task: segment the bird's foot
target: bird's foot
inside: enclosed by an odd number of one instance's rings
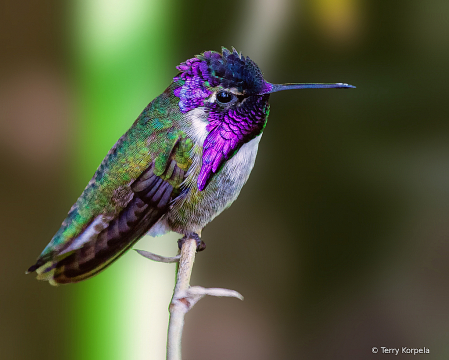
[[[205,250],[206,246],[206,245],[201,239],[197,233],[191,233],[187,234],[184,234],[186,235],[182,238],[178,240],[178,246],[181,250],[183,243],[189,239],[193,239],[196,241],[197,247],[196,251],[199,252]]]

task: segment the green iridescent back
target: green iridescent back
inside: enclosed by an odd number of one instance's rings
[[[153,100],[143,111],[131,127],[117,142],[107,155],[97,170],[89,183],[70,211],[59,230],[41,254],[41,257],[46,258],[59,251],[84,229],[97,216],[101,214],[107,214],[115,217],[124,209],[132,193],[130,186],[154,160],[154,175],[161,176],[167,165],[170,155],[174,156],[178,166],[184,170],[188,169],[191,163],[189,152],[193,145],[179,126],[181,115],[178,108],[179,99],[173,96],[170,86],[165,92]],[[174,188],[179,187],[180,183],[171,183]],[[175,154],[171,154],[176,144]]]

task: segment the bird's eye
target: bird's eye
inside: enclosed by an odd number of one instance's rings
[[[216,96],[217,101],[222,104],[226,104],[232,101],[234,97],[235,96],[231,93],[224,91],[220,91]]]

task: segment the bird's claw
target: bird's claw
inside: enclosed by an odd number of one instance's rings
[[[189,233],[191,234],[184,234],[186,235],[182,238],[178,240],[178,245],[179,249],[181,249],[183,244],[189,239],[193,239],[196,241],[197,247],[196,251],[199,252],[205,250],[206,246],[205,242],[201,240],[201,239],[198,234],[194,233]]]

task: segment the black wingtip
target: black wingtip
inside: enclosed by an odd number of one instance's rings
[[[36,264],[32,266],[28,268],[28,270],[24,273],[27,274],[34,272],[38,267]]]
[[[45,263],[46,262],[39,261],[38,260],[35,264],[30,267],[29,268],[26,272],[26,274],[27,274],[31,273],[35,271]]]

